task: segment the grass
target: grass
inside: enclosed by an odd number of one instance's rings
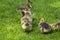
[[[52,24],[50,23],[54,23],[60,20],[60,0],[31,0],[32,2],[32,4],[33,8],[31,10],[33,11],[35,20],[33,22],[33,31],[29,33],[22,32],[24,31],[22,30],[20,22],[21,14],[20,12],[16,12],[16,7],[17,9],[20,5],[21,4],[27,2],[24,0],[0,0],[0,40],[60,40],[60,32],[56,31],[52,32],[54,33],[48,34],[42,34],[39,29],[38,26],[38,20],[41,16],[42,17],[44,18],[46,22]]]

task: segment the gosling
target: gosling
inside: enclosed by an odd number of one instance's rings
[[[24,10],[30,10],[31,7],[32,9],[31,2],[30,0],[27,0],[27,3],[26,4],[22,4],[21,7],[17,8],[16,11],[21,11],[21,9]]]
[[[28,18],[25,18],[21,20],[22,29],[25,31],[31,31],[32,29],[32,24],[29,20]]]
[[[51,25],[52,29],[55,30],[60,30],[60,22],[58,22],[56,23]]]
[[[39,26],[42,33],[48,33],[52,31],[50,30],[52,30],[50,25],[48,23],[44,22],[44,20],[45,19],[41,18],[39,20]]]
[[[22,14],[22,17],[26,15],[28,15],[32,17],[34,15],[32,11],[30,10],[24,10],[24,8],[19,8],[16,10],[20,10]]]

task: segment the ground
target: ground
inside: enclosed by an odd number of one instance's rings
[[[16,12],[16,7],[17,9],[20,5],[21,4],[26,2],[26,0],[0,0],[0,40],[60,40],[60,32],[58,31],[53,31],[52,33],[46,34],[42,34],[39,29],[38,26],[38,21],[40,17],[43,17],[47,23],[51,24],[52,23],[56,23],[54,22],[60,21],[60,0],[31,0],[32,2],[32,6],[31,10],[33,11],[34,15],[33,27],[33,31],[29,33],[27,33],[22,30],[20,21],[21,17],[21,13],[20,12]]]

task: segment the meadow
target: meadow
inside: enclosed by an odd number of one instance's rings
[[[60,32],[58,31],[53,31],[52,33],[46,34],[42,34],[39,29],[38,26],[38,21],[40,17],[43,17],[47,23],[51,24],[52,23],[56,23],[54,22],[60,21],[60,0],[31,0],[32,2],[32,6],[31,10],[33,11],[34,15],[33,27],[33,31],[29,33],[27,33],[22,30],[20,20],[22,16],[21,17],[21,12],[16,12],[16,8],[18,8],[21,4],[26,2],[26,0],[0,0],[0,40],[60,40]]]

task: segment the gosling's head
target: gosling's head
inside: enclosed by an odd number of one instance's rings
[[[39,21],[40,25],[42,23],[44,23],[44,18],[40,18]]]
[[[29,21],[29,19],[24,17],[21,19],[21,24],[28,23]]]
[[[27,9],[33,8],[32,7],[30,3],[25,4],[27,5],[27,7],[26,5]]]
[[[32,3],[31,0],[28,0],[29,3]]]
[[[26,31],[27,33],[27,31],[31,31],[32,30],[32,26],[30,22],[25,22],[27,23],[22,24],[22,29]]]
[[[53,29],[55,30],[60,29],[60,22],[56,22],[58,23],[52,25]]]
[[[51,26],[52,30],[56,30],[57,29],[57,25],[56,24],[52,24]]]
[[[27,0],[26,6],[27,10],[30,10],[31,7],[32,9],[31,2],[32,4],[31,0]]]

